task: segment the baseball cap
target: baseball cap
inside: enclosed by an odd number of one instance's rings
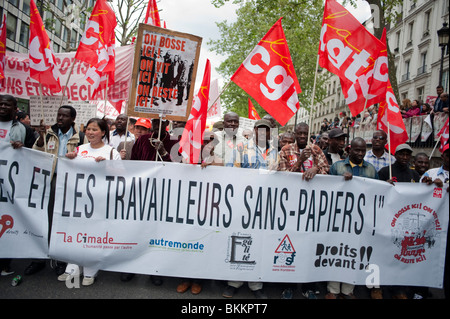
[[[413,151],[411,147],[407,144],[402,144],[398,145],[395,151],[395,153],[396,153],[403,150],[407,150],[411,152],[412,153]]]
[[[265,119],[261,119],[256,121],[254,127],[257,127],[266,126],[270,128],[272,127],[272,126],[270,121]]]
[[[337,138],[343,136],[347,137],[347,134],[342,130],[338,128],[332,128],[328,133],[328,137],[331,138]]]
[[[135,126],[142,126],[149,129],[151,128],[151,123],[149,119],[145,118],[140,118],[136,121]]]

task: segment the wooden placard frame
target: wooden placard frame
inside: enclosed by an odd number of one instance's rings
[[[133,70],[130,88],[130,96],[128,101],[127,116],[150,118],[162,118],[175,121],[186,121],[190,114],[194,93],[194,89],[200,53],[202,38],[198,36],[140,23],[138,30],[138,35],[135,44],[135,53]],[[171,68],[179,65],[175,61],[175,56],[179,56],[186,65],[184,70],[187,74],[188,80],[183,92],[187,92],[188,96],[182,95],[182,105],[176,105],[178,101],[178,85],[175,77],[171,76]],[[149,74],[154,80],[148,80]],[[166,57],[168,52],[171,57]],[[154,57],[157,55],[158,62]],[[167,98],[171,99],[170,103]],[[186,59],[190,58],[190,62]]]

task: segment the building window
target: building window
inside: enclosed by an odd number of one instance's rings
[[[409,30],[408,41],[407,45],[411,45],[412,43],[414,31],[414,22],[410,22],[412,23],[409,23]]]
[[[7,38],[13,41],[17,40],[16,39],[17,19],[18,18],[10,14],[8,14],[6,23],[7,31]]]
[[[69,38],[69,29],[67,27],[63,26],[63,41],[67,43]]]
[[[59,38],[61,38],[61,31],[62,25],[60,20],[59,19],[55,19],[55,25],[54,34]]]
[[[21,24],[19,42],[19,44],[27,48],[28,48],[29,40],[29,29],[30,29],[29,25],[22,21]]]
[[[405,61],[405,71],[403,75],[402,76],[402,81],[404,81],[409,80],[410,68],[410,60],[406,60],[408,61]]]
[[[77,47],[77,41],[78,35],[76,31],[74,30],[71,31],[70,47],[75,48]]]
[[[56,5],[59,10],[63,11],[64,7],[64,0],[57,0]]]
[[[18,8],[19,6],[19,0],[8,0],[9,3]]]
[[[54,14],[50,12],[46,12],[45,15],[46,15],[45,24],[44,22],[46,30],[48,30],[50,32],[54,31],[53,30],[54,18]]]
[[[22,6],[22,10],[25,14],[29,15],[30,13],[30,0],[23,0]]]
[[[417,73],[419,75],[427,72],[426,62],[427,56],[427,52],[425,52],[421,54],[421,63]]]
[[[424,95],[424,87],[420,87],[416,89],[417,93],[417,98],[419,101],[423,101]]]
[[[398,53],[399,51],[400,45],[401,31],[397,31],[399,32],[396,32],[396,37],[395,52]]]
[[[444,87],[444,91],[446,91],[445,87],[446,88],[450,87],[449,86],[449,70],[444,70],[446,71],[443,71],[442,79],[442,83],[441,83],[443,87]]]
[[[426,32],[428,36],[430,28],[431,11],[432,10],[428,10],[428,11],[424,13],[424,35]]]

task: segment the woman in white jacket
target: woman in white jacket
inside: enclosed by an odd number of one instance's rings
[[[107,123],[104,119],[93,118],[88,121],[85,134],[89,142],[89,143],[78,146],[76,151],[65,154],[67,158],[73,159],[92,160],[90,161],[100,162],[106,160],[121,160],[119,152],[104,142],[104,139],[109,140],[109,129]],[[89,267],[83,267],[83,269],[78,265],[69,263],[66,268],[65,273],[58,277],[58,281],[66,281],[68,277],[77,276],[84,272],[84,275],[82,285],[87,286],[91,285],[95,282],[95,278],[99,270]]]

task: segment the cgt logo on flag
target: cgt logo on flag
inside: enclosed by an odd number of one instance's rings
[[[43,24],[41,17],[34,1],[30,0],[30,26],[29,49],[30,77],[36,80],[41,84],[45,84],[53,94],[61,91],[60,78],[60,73],[56,63],[55,57],[50,45],[50,41]]]
[[[231,80],[256,100],[261,107],[262,107],[280,123],[283,127],[291,117],[296,113],[300,106],[297,94],[301,93],[301,89],[295,72],[294,67],[281,23],[281,17],[272,27],[245,60],[232,77]]]
[[[343,93],[351,113],[355,116],[368,107],[383,100],[385,95],[388,78],[388,62],[386,45],[366,30],[364,26],[341,5],[333,0],[326,0],[320,37],[319,56],[320,66],[339,76]]]

